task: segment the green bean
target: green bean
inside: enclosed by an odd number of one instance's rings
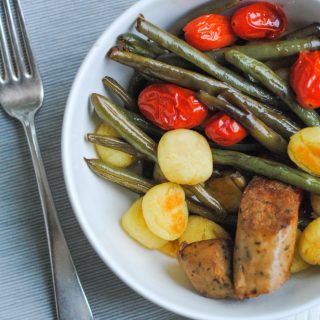
[[[150,135],[154,135],[156,137],[160,137],[164,134],[164,130],[163,130],[156,126],[151,123],[144,118],[139,114],[134,112],[128,111],[130,110],[123,109],[123,111],[130,120],[131,121],[138,127]]]
[[[151,188],[156,185],[156,182],[147,179],[133,172],[126,169],[121,169],[105,163],[100,160],[96,159],[85,159],[86,162],[90,169],[94,172],[99,176],[107,180],[118,184],[130,190],[139,194],[144,194]],[[231,218],[222,219],[221,216],[215,215],[212,210],[204,207],[199,204],[192,199],[186,199],[189,211],[219,223],[224,223],[228,224],[233,223]]]
[[[254,114],[271,128],[277,132],[285,138],[289,139],[290,137],[301,129],[298,125],[287,117],[282,113],[263,104],[258,102],[253,99],[235,91],[231,92],[230,91],[224,93],[225,98],[232,104],[237,107],[241,109],[244,107],[248,108]]]
[[[223,49],[206,52],[208,56],[220,61],[224,58],[224,54],[230,50],[236,50],[258,60],[264,61],[267,60],[272,60],[286,57],[295,55],[302,51],[309,50],[318,50],[320,47],[320,39],[315,37],[307,37],[309,38],[298,39],[294,39],[278,41],[274,41],[259,43],[250,44],[241,46],[236,46],[228,47]]]
[[[137,30],[163,47],[194,64],[198,67],[221,81],[225,82],[244,92],[257,98],[260,100],[268,102],[271,104],[277,104],[278,100],[267,92],[267,91],[253,84],[234,72],[218,64],[204,53],[194,48],[182,40],[159,28],[147,21],[141,16],[137,19]]]
[[[289,68],[294,64],[296,60],[296,56],[293,56],[289,57],[283,58],[276,60],[269,60],[264,62],[270,69],[275,70],[282,68]]]
[[[176,21],[169,29],[169,32],[177,36],[179,36],[182,34],[182,30],[184,26],[188,24],[189,22],[198,17],[207,14],[218,14],[236,6],[241,1],[237,0],[217,0],[213,1],[211,0],[211,1],[191,10],[181,18]]]
[[[318,22],[314,23],[313,23],[307,26],[294,31],[287,34],[283,36],[283,38],[288,39],[298,39],[307,37],[312,36],[316,36],[320,34],[320,23],[316,23]]]
[[[153,58],[163,54],[167,53],[167,51],[156,44],[146,40],[135,34],[129,33],[123,33],[118,39],[118,44],[120,44],[120,48],[122,46],[122,42],[129,46],[129,50],[131,48],[137,53],[148,56],[153,57]]]
[[[198,72],[199,70],[198,68],[188,61],[183,59],[180,57],[172,53],[167,53],[169,54],[162,55],[157,57],[157,60],[173,66],[179,67],[185,69]]]
[[[157,144],[148,136],[142,131],[130,120],[125,112],[120,108],[113,103],[107,98],[101,95],[97,94],[92,94],[90,97],[90,101],[96,112],[99,117],[105,122],[112,127],[118,132],[120,136],[126,140],[136,149],[140,152],[144,154],[150,159],[157,162],[156,151],[157,153]]]
[[[261,121],[252,113],[247,109],[243,108],[242,110],[234,107],[225,100],[220,99],[225,97],[222,93],[218,100],[217,98],[206,93],[202,91],[198,95],[199,100],[200,100],[209,107],[213,107],[226,113],[243,125],[254,138],[269,150],[277,154],[283,155],[287,154],[287,141],[285,140],[278,134],[268,127]]]
[[[134,148],[129,144],[119,139],[107,136],[95,134],[87,134],[87,140],[92,143],[95,144],[114,149],[134,156],[140,159],[144,159],[147,157],[146,156],[140,153]]]
[[[166,81],[197,91],[202,89],[212,94],[216,94],[231,87],[226,84],[199,73],[184,69],[152,59],[133,54],[134,53],[124,52],[114,48],[107,54],[109,58],[120,63],[134,68],[138,71],[151,76]]]
[[[257,143],[239,143],[232,146],[225,147],[221,147],[221,146],[217,144],[212,141],[208,141],[211,148],[221,148],[225,150],[236,151],[241,152],[245,152],[247,153],[261,151],[262,148],[261,144]]]
[[[269,68],[264,64],[238,51],[234,50],[229,50],[225,55],[227,61],[233,64],[241,70],[250,74],[255,78],[265,85],[268,89],[280,97],[295,114],[308,126],[320,126],[320,117],[316,111],[310,109],[306,109],[302,107],[296,102],[295,97],[290,87],[276,74]]]
[[[129,142],[136,150],[145,155],[152,161],[157,162],[157,143],[147,135],[138,127],[132,122],[123,109],[118,107],[107,98],[98,94],[92,94],[90,98],[91,104],[100,118],[116,130],[122,138]],[[203,189],[201,201],[205,201],[205,204],[216,211],[216,213],[222,216],[226,213],[223,207],[218,203],[216,199],[204,190]],[[200,186],[196,188],[193,185],[194,193],[199,195],[199,188],[204,188]]]
[[[134,100],[118,82],[114,79],[110,77],[107,76],[102,79],[102,81],[105,87],[118,96],[123,102],[130,110],[137,110],[137,106]]]
[[[318,178],[302,171],[290,167],[284,164],[269,160],[247,155],[239,152],[221,150],[217,149],[212,149],[214,164],[217,165],[231,166],[240,169],[259,175],[264,176],[268,178],[275,179],[313,193],[320,194],[320,178]]]

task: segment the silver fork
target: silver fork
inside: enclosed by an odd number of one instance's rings
[[[42,105],[43,99],[43,86],[32,52],[25,26],[24,19],[19,0],[13,0],[17,18],[15,19],[10,4],[10,0],[2,0],[3,14],[0,19],[0,49],[2,61],[3,74],[0,78],[0,103],[7,113],[21,122],[26,134],[32,157],[43,210],[51,264],[57,315],[59,320],[86,320],[93,319],[91,311],[77,274],[59,221],[46,175],[37,140],[34,119],[36,113]],[[21,44],[19,34],[21,34],[22,42]]]

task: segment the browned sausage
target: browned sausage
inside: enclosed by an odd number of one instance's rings
[[[222,298],[233,297],[233,291],[231,265],[231,254],[230,243],[228,240],[220,239],[215,239],[213,240],[207,240],[196,242],[189,244],[183,244],[179,252],[178,257],[179,262],[184,271],[194,288],[201,294],[208,297],[222,299]]]
[[[255,177],[248,186],[241,201],[237,227],[234,255],[234,283],[236,296],[241,299],[253,297],[272,292],[281,286],[287,281],[290,276],[290,267],[292,262],[294,251],[297,227],[298,213],[300,202],[298,194],[292,187],[279,182],[258,177]]]

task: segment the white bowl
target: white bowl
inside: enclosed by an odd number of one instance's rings
[[[311,270],[292,277],[284,287],[274,293],[242,302],[226,300],[221,301],[208,299],[197,294],[191,287],[175,260],[155,251],[146,250],[137,244],[124,233],[119,224],[120,218],[136,196],[129,191],[103,180],[90,171],[84,162],[83,157],[96,157],[93,148],[84,138],[85,134],[93,131],[95,125],[92,116],[92,111],[88,106],[88,96],[94,92],[105,94],[101,81],[103,76],[110,75],[126,86],[131,70],[105,58],[106,52],[113,46],[118,35],[133,28],[134,22],[139,13],[143,13],[147,19],[164,28],[192,8],[207,0],[145,0],[137,3],[119,17],[102,35],[90,50],[75,79],[68,101],[63,126],[62,151],[64,174],[68,192],[72,206],[83,230],[94,248],[106,264],[126,283],[141,295],[159,305],[174,312],[193,319],[256,319],[275,319],[299,312],[319,302],[320,273]],[[283,4],[290,21],[294,21],[298,26],[317,21],[320,15],[320,2],[316,0],[283,0],[278,2]]]

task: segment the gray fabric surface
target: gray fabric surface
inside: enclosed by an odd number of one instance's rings
[[[129,6],[135,2],[134,0],[86,0],[21,0],[35,55],[43,78],[45,94],[45,102],[36,119],[38,137],[48,176],[66,237],[81,279],[94,313],[95,319],[178,319],[179,317],[168,312],[143,299],[124,284],[101,262],[82,233],[70,207],[63,180],[60,155],[61,128],[67,96],[74,77],[81,62],[92,45],[104,29]],[[32,165],[24,133],[19,123],[8,116],[0,108],[0,257],[0,320],[47,320],[56,318],[55,313],[48,253],[41,208]]]

